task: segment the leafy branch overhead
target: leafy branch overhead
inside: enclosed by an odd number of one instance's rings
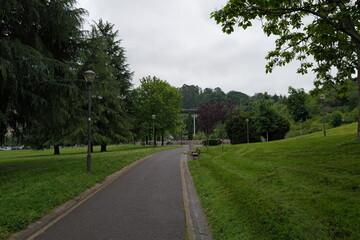
[[[295,59],[301,62],[301,64],[297,71],[302,74],[306,74],[310,70],[315,72],[317,78],[315,82],[316,87],[320,87],[322,84],[341,83],[350,80],[357,80],[360,87],[360,34],[359,29],[360,25],[359,20],[360,19],[359,8],[360,2],[351,0],[307,0],[283,1],[271,0],[267,1],[251,0],[230,0],[223,8],[210,14],[218,24],[222,24],[222,30],[229,34],[233,32],[236,26],[245,29],[252,26],[254,20],[261,20],[264,34],[279,36],[275,42],[275,49],[269,52],[266,58],[268,61],[266,68],[266,72],[271,72],[275,66],[283,66]],[[360,139],[360,125],[359,123],[357,139]],[[358,77],[354,77],[356,73]]]

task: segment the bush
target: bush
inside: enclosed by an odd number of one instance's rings
[[[221,140],[219,139],[210,139],[208,140],[209,146],[216,146],[221,144]],[[203,145],[205,145],[206,147],[207,143],[206,145],[206,140],[203,140]]]
[[[358,118],[358,111],[357,107],[355,108],[350,112],[345,113],[344,120],[345,118],[345,123],[348,123],[357,122]]]
[[[246,143],[247,141],[247,128],[246,119],[249,119],[249,124],[248,122],[249,130],[249,141],[252,142],[258,142],[259,140],[259,136],[257,133],[256,125],[253,119],[249,116],[243,113],[238,116],[234,116],[228,119],[225,124],[225,128],[228,136],[232,144]]]
[[[338,111],[334,111],[331,115],[330,120],[331,125],[334,127],[336,127],[341,126],[343,117],[342,118],[342,114]]]

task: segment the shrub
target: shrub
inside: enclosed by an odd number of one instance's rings
[[[341,112],[338,111],[334,111],[331,115],[330,120],[330,122],[333,127],[336,127],[341,126],[343,117],[342,116]]]
[[[216,146],[221,144],[221,140],[219,139],[210,139],[208,140],[209,146]],[[203,140],[203,145],[206,145],[206,140]]]

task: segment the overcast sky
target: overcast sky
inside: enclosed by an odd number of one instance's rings
[[[115,25],[115,30],[119,30],[119,36],[126,51],[126,56],[131,70],[135,72],[133,79],[134,88],[140,85],[139,79],[148,76],[156,76],[176,87],[180,87],[184,84],[191,85],[197,85],[203,89],[207,87],[213,88],[220,87],[225,93],[232,90],[240,91],[249,95],[265,91],[271,94],[287,94],[288,87],[303,88],[307,91],[313,89],[314,76],[296,74],[297,62],[293,63],[284,67],[278,67],[270,74],[265,74],[265,55],[274,48],[274,38],[269,38],[262,32],[260,22],[246,30],[238,28],[235,32],[230,35],[223,33],[220,26],[209,16],[211,12],[220,8],[226,4],[227,0],[96,0],[78,0],[78,6],[88,10],[89,14],[86,18],[87,26],[94,20],[102,19]]]

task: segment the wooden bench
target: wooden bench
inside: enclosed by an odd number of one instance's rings
[[[191,152],[191,155],[194,157],[199,157],[200,155],[200,149],[198,148],[196,148],[195,151]]]

